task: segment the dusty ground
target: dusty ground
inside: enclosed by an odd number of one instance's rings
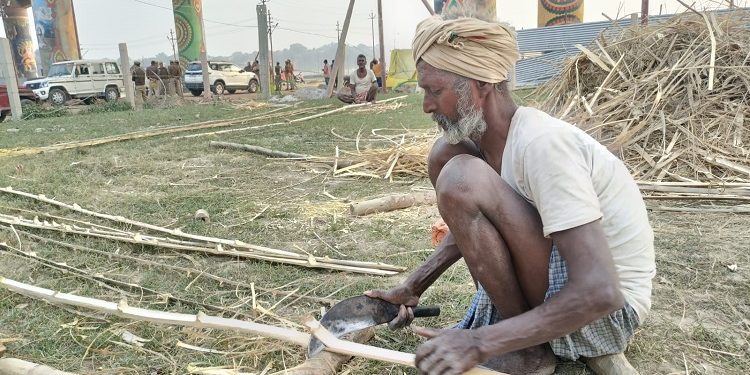
[[[352,140],[377,128],[432,129],[430,119],[421,113],[420,96],[411,96],[395,111],[342,112],[315,120],[217,136],[175,140],[165,136],[33,156],[0,159],[0,185],[52,197],[61,201],[186,232],[238,239],[248,243],[351,260],[370,260],[414,268],[430,253],[429,226],[437,216],[435,207],[424,207],[361,218],[347,216],[347,202],[429,186],[428,180],[401,176],[390,182],[375,178],[333,177],[327,165],[268,159],[254,154],[208,148],[208,139],[246,143],[287,151],[331,157],[336,149],[354,151],[357,143],[334,137],[331,130]],[[115,254],[109,255],[48,243],[2,225],[0,240],[49,260],[64,262],[91,275],[99,274],[159,291],[157,295],[141,294],[54,269],[10,251],[0,251],[0,275],[43,287],[116,301],[125,296],[131,305],[171,311],[196,312],[198,303],[216,305],[220,310],[211,313],[257,319],[270,324],[284,324],[273,316],[254,313],[250,288],[231,287],[169,267],[178,266],[206,272],[274,291],[257,293],[256,302],[278,316],[299,324],[305,315],[319,315],[321,304],[307,297],[342,299],[370,289],[394,285],[405,276],[377,277],[182,252],[30,229],[33,235]],[[745,374],[750,367],[750,237],[747,216],[728,214],[701,215],[651,212],[651,219],[655,230],[658,273],[654,283],[654,310],[626,353],[642,374]],[[9,355],[80,373],[107,374],[185,373],[189,363],[238,367],[252,373],[291,367],[304,359],[301,348],[271,340],[218,331],[159,326],[58,307],[0,290],[0,343],[7,345]],[[1,148],[36,146],[215,119],[225,119],[270,111],[269,107],[254,108],[230,105],[224,101],[134,112],[122,112],[30,121],[13,125],[2,123]],[[423,302],[442,305],[443,315],[422,324],[443,327],[458,321],[471,299],[473,287],[465,266],[459,261],[424,295]],[[0,213],[28,217],[54,215],[130,230],[125,226],[74,213],[27,199],[0,194]],[[411,352],[421,340],[409,332],[380,330],[370,344]],[[410,369],[358,359],[345,366],[350,374],[390,374],[415,373]],[[124,330],[150,340],[141,348],[124,343],[120,333]],[[559,374],[586,374],[582,364],[564,363],[557,368]],[[226,354],[208,354],[177,347],[178,341],[221,351]],[[200,208],[210,211],[211,223],[193,221],[193,213]],[[314,101],[281,111],[331,104],[335,101]],[[165,304],[167,294],[193,302]],[[122,255],[148,260],[151,264],[125,259]],[[4,133],[12,125],[17,132]]]

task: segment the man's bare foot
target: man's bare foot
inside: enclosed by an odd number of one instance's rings
[[[592,371],[598,375],[640,375],[637,371],[629,362],[623,353],[618,353],[604,356],[582,359]]]
[[[546,343],[545,345],[537,346],[514,352],[504,354],[494,358],[482,364],[481,366],[512,375],[549,375],[554,373],[557,361],[555,356],[550,347]]]

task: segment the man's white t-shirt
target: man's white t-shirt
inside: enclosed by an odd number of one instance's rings
[[[651,291],[655,268],[653,232],[649,223],[644,202],[637,186],[623,163],[603,146],[579,128],[533,108],[519,107],[511,122],[502,160],[501,178],[537,209],[541,217],[545,236],[601,219],[601,224],[612,255],[625,299],[637,313],[641,322],[646,318],[651,306]]]
[[[373,83],[377,81],[375,75],[372,70],[368,69],[364,78],[359,78],[357,71],[355,71],[351,74],[350,81],[355,87],[355,93],[359,95],[365,93],[369,91]]]

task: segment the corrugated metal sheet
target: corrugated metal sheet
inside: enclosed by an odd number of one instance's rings
[[[621,29],[630,25],[632,21],[628,19],[614,23],[610,21],[605,21],[547,27],[521,30],[517,31],[517,37],[519,49],[522,54],[532,54],[536,57],[527,58],[519,61],[516,66],[516,87],[526,87],[539,85],[554,77],[563,65],[565,60],[580,53],[574,45],[579,44],[588,46],[593,44],[597,37],[603,32],[610,34],[620,33]],[[675,15],[652,16],[648,18],[650,23],[664,22]],[[716,13],[724,13],[728,10],[721,10]],[[750,8],[739,8],[743,10],[749,10]]]

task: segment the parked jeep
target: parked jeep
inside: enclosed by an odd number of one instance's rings
[[[246,90],[251,93],[257,92],[259,85],[258,77],[254,73],[245,71],[230,62],[208,61],[209,80],[211,89],[215,94],[219,95],[223,94],[225,90],[232,94],[239,90]],[[202,69],[200,61],[196,61],[188,64],[184,79],[185,85],[194,96],[200,96],[203,92],[203,82]]]
[[[119,63],[114,60],[75,60],[55,63],[51,65],[48,75],[45,79],[29,81],[26,86],[32,89],[41,97],[45,97],[55,105],[61,105],[73,98],[86,100],[94,98],[103,98],[108,101],[118,100],[123,90],[123,79]]]
[[[7,90],[7,86],[3,84],[0,87],[0,122],[4,121],[7,116],[11,114],[10,102],[9,97]],[[23,87],[19,87],[19,94],[22,106],[25,105],[38,102],[38,98],[33,91],[27,88]]]

